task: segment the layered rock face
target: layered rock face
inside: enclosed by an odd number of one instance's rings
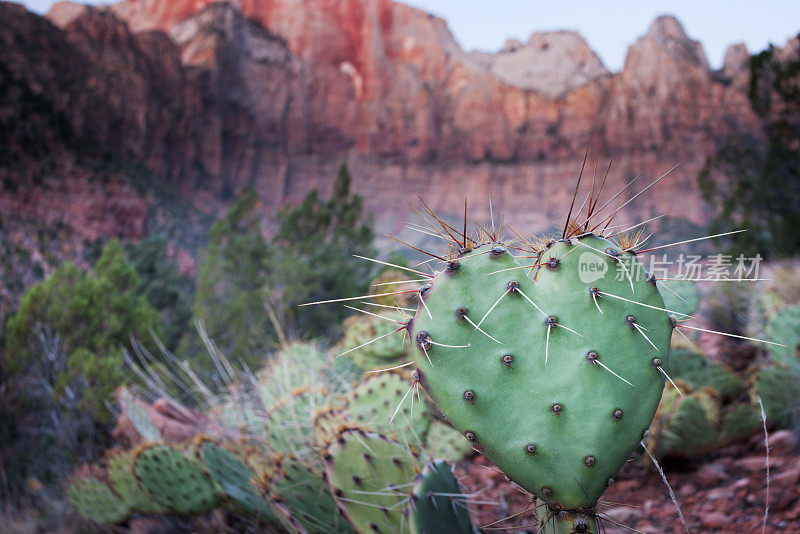
[[[306,105],[308,121],[294,124],[290,130],[301,139],[287,151],[287,164],[270,178],[285,185],[282,198],[295,198],[314,186],[325,187],[347,149],[358,189],[367,198],[368,207],[403,218],[406,211],[393,200],[420,192],[445,211],[456,213],[463,194],[482,200],[491,186],[496,203],[534,230],[546,229],[563,210],[581,158],[587,148],[602,159],[615,158],[615,169],[608,184],[613,189],[640,172],[651,178],[682,161],[673,178],[630,213],[634,216],[652,211],[656,202],[661,210],[702,223],[707,215],[694,185],[695,174],[721,138],[760,131],[743,91],[712,74],[700,44],[689,39],[676,19],[663,16],[629,49],[625,69],[612,76],[579,35],[567,31],[533,35],[527,44],[511,43],[496,54],[466,54],[453,39],[444,21],[419,10],[385,0],[312,1],[308,0],[239,0],[234,6],[281,38],[306,67],[311,88]],[[179,36],[207,2],[150,0],[126,0],[111,7],[135,32],[157,29]],[[237,183],[270,179],[253,175],[234,178]]]
[[[405,203],[418,193],[443,212],[457,214],[469,196],[477,217],[488,217],[487,193],[491,188],[494,204],[529,232],[545,230],[563,216],[585,151],[615,164],[606,187],[613,192],[640,172],[642,186],[681,161],[673,176],[632,205],[625,221],[663,212],[699,223],[709,216],[695,186],[695,175],[721,139],[746,135],[759,140],[761,125],[738,82],[742,70],[733,57],[723,73],[711,72],[700,45],[688,38],[675,18],[661,17],[629,50],[623,72],[611,74],[579,35],[567,31],[533,35],[527,44],[511,43],[496,54],[464,53],[440,18],[390,0],[241,0],[230,3],[189,0],[125,0],[106,9],[58,4],[49,15],[64,40],[85,59],[85,77],[75,86],[98,97],[99,107],[114,120],[93,122],[92,133],[104,143],[116,144],[143,161],[159,178],[176,185],[197,204],[212,211],[243,184],[254,184],[269,208],[299,198],[314,187],[328,192],[338,165],[346,159],[351,167],[355,190],[364,196],[368,208],[381,215],[377,221],[382,230],[399,230],[409,211]],[[78,127],[95,111],[64,111]]]

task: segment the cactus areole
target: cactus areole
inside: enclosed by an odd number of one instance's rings
[[[516,260],[506,245],[495,241],[462,251],[458,256],[459,268],[437,272],[421,295],[410,333],[415,343],[417,377],[440,411],[483,454],[496,464],[508,477],[547,505],[547,519],[568,518],[572,531],[593,533],[596,501],[642,439],[655,414],[663,390],[673,324],[657,288],[648,277],[635,255],[596,235],[588,234],[545,244],[535,260]],[[592,518],[586,529],[577,523]]]

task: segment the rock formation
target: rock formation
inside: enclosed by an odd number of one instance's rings
[[[68,122],[79,132],[90,133],[99,145],[121,149],[144,163],[156,179],[177,187],[198,207],[213,214],[243,184],[255,185],[269,209],[296,200],[315,187],[327,193],[340,162],[349,161],[356,191],[363,195],[381,230],[398,231],[410,212],[404,201],[419,193],[445,213],[458,214],[465,195],[475,200],[475,216],[488,217],[488,207],[479,202],[491,187],[494,203],[530,232],[546,230],[564,213],[584,151],[614,164],[607,186],[611,192],[642,172],[641,186],[681,162],[672,177],[633,205],[627,220],[661,212],[699,224],[710,216],[694,184],[696,173],[723,138],[743,136],[760,140],[762,125],[750,107],[741,80],[746,74],[741,49],[733,52],[722,73],[711,72],[700,44],[690,39],[676,19],[662,16],[629,50],[622,72],[610,74],[584,40],[574,32],[535,33],[526,44],[512,42],[496,54],[464,53],[440,18],[392,0],[286,0],[219,2],[196,0],[125,0],[108,8],[88,8],[61,2],[48,15],[54,27],[39,30],[65,42],[68,50],[37,59],[53,71],[64,54],[81,64],[69,85],[54,88]],[[7,28],[11,6],[3,6],[0,28]],[[19,40],[34,39],[32,34],[17,32]]]

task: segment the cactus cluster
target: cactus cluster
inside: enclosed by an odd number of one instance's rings
[[[670,351],[673,332],[694,328],[686,324],[701,298],[693,285],[681,302],[661,291],[664,283],[644,270],[639,240],[607,230],[614,214],[591,225],[600,194],[592,185],[584,220],[568,214],[562,238],[506,241],[476,222],[476,239],[458,230],[426,211],[438,224],[430,226],[447,244],[446,257],[427,252],[443,264],[432,273],[406,268],[426,280],[417,290],[377,293],[385,308],[396,293],[405,299],[397,317],[383,309],[349,321],[336,351],[350,358],[334,358],[305,343],[288,346],[272,358],[261,372],[237,384],[212,409],[220,428],[216,435],[186,444],[165,444],[139,411],[131,417],[147,443],[135,451],[114,453],[107,460],[109,486],[102,477],[74,479],[69,497],[83,516],[102,523],[118,523],[133,514],[201,514],[218,508],[294,532],[474,532],[465,501],[450,464],[474,450],[486,456],[535,501],[542,533],[598,533],[597,500],[653,429],[653,449],[662,454],[695,455],[752,432],[760,423],[754,398],[759,394],[770,412],[787,403],[775,397],[800,398],[797,383],[783,371],[800,372],[796,350],[773,350],[774,365],[763,368],[753,384],[691,350]],[[779,312],[768,329],[776,338],[793,338],[800,315],[795,308]],[[413,318],[406,314],[410,292],[417,300]]]
[[[236,437],[223,442],[204,435],[183,443],[166,443],[161,438],[144,442],[133,450],[110,450],[98,476],[76,476],[69,487],[69,496],[77,511],[88,520],[105,524],[123,523],[133,516],[163,515],[202,516],[214,510],[224,510],[227,514],[275,529],[301,533],[374,532],[372,524],[380,520],[380,529],[390,532],[401,524],[409,525],[413,489],[430,426],[437,425],[437,440],[461,436],[435,419],[433,411],[426,403],[417,403],[413,412],[407,403],[394,413],[409,392],[406,378],[399,370],[367,375],[357,384],[339,385],[341,377],[325,374],[327,358],[311,345],[296,344],[278,353],[247,389],[245,381],[235,386],[210,413],[218,415],[218,434]],[[146,415],[141,403],[128,392],[123,401]],[[459,489],[451,484],[448,499],[458,502]],[[386,501],[385,492],[391,493],[391,511]],[[376,510],[390,519],[372,517]],[[360,491],[374,489],[375,495]],[[469,521],[463,502],[461,508]],[[374,455],[368,460],[363,452]]]

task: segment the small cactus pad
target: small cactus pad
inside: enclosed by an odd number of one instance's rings
[[[277,520],[264,499],[253,484],[256,475],[251,468],[230,451],[212,441],[202,440],[197,447],[197,452],[208,472],[219,487],[236,508],[249,515],[276,524]]]
[[[682,395],[671,385],[666,388],[656,418],[651,436],[655,443],[653,449],[658,455],[665,456],[669,455],[686,457],[705,453],[711,450],[720,443],[723,438],[721,430],[721,405],[717,392],[708,386],[693,392],[687,383],[679,381],[676,383],[684,394]]]
[[[179,513],[201,513],[211,510],[217,503],[221,496],[214,482],[199,462],[189,458],[178,450],[164,445],[153,445],[142,448],[134,458],[134,472],[138,481],[156,501]]]
[[[463,460],[472,450],[472,446],[465,436],[448,424],[433,420],[425,437],[425,450],[432,458],[455,462]]]
[[[787,346],[769,345],[768,348],[772,357],[775,361],[788,367],[791,369],[800,370],[800,358],[799,360],[800,350],[800,305],[781,308],[770,321],[767,327],[767,335],[769,339],[772,339]]]
[[[462,534],[471,534],[476,531],[473,526],[465,503],[466,499],[452,471],[452,466],[444,461],[435,461],[428,464],[418,477],[414,487],[409,508],[409,524],[412,534],[433,534],[443,532]]]
[[[717,391],[722,398],[734,397],[746,389],[746,383],[723,366],[710,360],[703,355],[687,349],[671,349],[670,354],[670,375],[673,380],[681,380],[690,384],[693,389],[699,389],[706,386],[710,387]]]
[[[157,442],[161,440],[160,432],[153,422],[148,413],[138,403],[136,398],[127,389],[123,389],[121,393],[122,402],[124,403],[126,412],[129,419],[137,432],[145,442]]]
[[[143,513],[162,513],[166,510],[149,495],[147,491],[139,484],[133,472],[133,461],[134,455],[133,451],[113,451],[107,455],[108,477],[113,489],[131,509]]]
[[[271,496],[284,524],[293,532],[307,532],[311,534],[325,534],[333,532],[350,533],[354,531],[338,509],[330,489],[323,479],[323,474],[317,463],[306,462],[295,457],[287,456],[277,461],[278,465],[277,474],[271,481]]]
[[[393,366],[407,358],[407,353],[401,336],[390,336],[382,338],[359,349],[348,353],[347,356],[352,358],[353,362],[361,368],[368,371]],[[371,340],[392,332],[398,325],[381,318],[369,316],[357,316],[348,319],[345,323],[345,335],[335,350],[342,354]],[[392,313],[384,313],[380,316],[394,320],[399,319]]]
[[[117,495],[102,481],[92,477],[77,477],[70,483],[68,494],[69,501],[84,518],[98,523],[109,524],[121,522],[127,517],[129,510],[124,501]]]
[[[339,507],[358,533],[397,533],[401,531],[404,520],[402,509],[398,508],[408,496],[406,489],[418,471],[418,462],[415,456],[404,446],[381,435],[354,429],[343,431],[336,441],[329,446],[325,455],[325,471],[328,483]]]
[[[648,279],[636,257],[602,238],[590,235],[552,243],[543,250],[530,278],[502,244],[486,244],[459,256],[459,268],[440,271],[421,291],[427,310],[420,303],[412,327],[418,378],[446,418],[511,479],[555,508],[570,509],[594,505],[612,476],[622,467],[648,428],[658,406],[668,368],[672,322],[653,279]]]
[[[275,402],[267,412],[267,436],[270,447],[277,453],[295,453],[303,455],[311,454],[314,439],[312,421],[313,415],[320,407],[328,405],[329,395],[321,387],[301,387]]]
[[[406,373],[390,371],[371,375],[356,387],[348,397],[346,411],[355,422],[366,426],[380,433],[397,433],[399,438],[408,444],[415,445],[425,435],[431,419],[426,415],[427,405],[416,400],[417,391],[409,391],[413,380]]]
[[[754,392],[756,396],[761,398],[769,422],[782,428],[797,428],[800,424],[800,370],[782,367],[764,367],[758,371],[754,386]]]
[[[333,441],[343,429],[353,426],[346,414],[336,407],[326,406],[315,411],[312,418],[314,442],[317,447],[326,447]]]

